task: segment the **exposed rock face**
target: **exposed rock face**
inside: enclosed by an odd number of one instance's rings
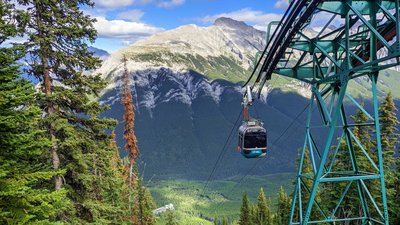
[[[194,25],[187,25],[155,35],[118,51],[107,57],[99,71],[108,82],[108,86],[100,100],[112,108],[104,115],[115,118],[122,122],[123,110],[120,99],[121,78],[123,71],[122,59],[124,55],[128,58],[127,66],[132,76],[131,85],[135,103],[136,117],[135,132],[138,138],[141,157],[146,164],[145,176],[169,176],[178,175],[187,178],[206,178],[210,171],[241,109],[242,94],[243,90],[239,82],[246,80],[249,75],[256,51],[263,50],[265,43],[265,33],[243,23],[227,18],[218,18],[211,27],[201,27]],[[299,81],[283,78],[268,83],[261,93],[261,101],[256,101],[253,108],[252,115],[265,121],[269,136],[270,160],[254,169],[255,174],[294,171],[297,152],[303,141],[303,124],[305,114],[292,123],[302,109],[307,105],[311,87]],[[239,153],[235,152],[236,134],[228,144],[228,150],[218,171],[217,177],[226,177],[246,173],[253,165],[255,161],[243,159]],[[364,95],[369,82],[359,79],[350,86],[354,93]],[[122,137],[123,127],[121,122],[116,129],[117,137]],[[291,129],[275,144],[278,137],[291,124]],[[124,141],[120,138],[117,143],[123,150]],[[383,74],[381,84],[387,84],[386,75]],[[309,29],[308,35],[318,33]],[[316,118],[320,115],[315,110]],[[125,154],[121,149],[121,155]]]

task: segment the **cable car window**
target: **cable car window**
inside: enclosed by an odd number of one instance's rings
[[[265,148],[266,146],[266,133],[262,132],[250,132],[252,133],[247,133],[245,134],[244,143],[244,148]]]

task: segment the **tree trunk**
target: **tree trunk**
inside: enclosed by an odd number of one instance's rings
[[[49,55],[48,55],[50,48],[49,44],[41,41],[39,45],[39,51],[43,54],[39,54],[43,68],[43,80],[44,90],[42,90],[46,95],[46,97],[51,97],[52,93],[52,79],[50,75],[49,64]],[[58,170],[60,165],[60,161],[58,153],[58,147],[57,142],[56,133],[51,122],[50,122],[47,128],[51,138],[51,144],[52,142],[51,151],[52,165],[54,170]],[[40,2],[34,2],[34,6],[37,10],[36,18],[36,23],[39,37],[46,37],[43,26],[42,21],[44,21],[42,14],[45,10],[42,6]],[[59,174],[53,177],[55,190],[60,190],[62,186],[62,178]],[[48,117],[55,113],[55,109],[53,103],[48,99],[46,112]]]
[[[52,165],[54,170],[58,170],[60,165],[60,161],[58,153],[58,148],[56,136],[55,132],[51,123],[50,123],[48,128],[51,139],[52,144],[51,149]],[[44,57],[42,59],[44,82],[44,91],[47,97],[50,97],[52,93],[52,81],[50,75],[50,73],[48,67],[48,59]],[[55,190],[60,190],[62,186],[62,178],[59,174],[53,177],[54,181]],[[47,112],[48,116],[50,116],[54,114],[54,105],[50,102],[48,102],[47,107]]]

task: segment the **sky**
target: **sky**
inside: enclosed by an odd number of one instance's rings
[[[95,27],[98,31],[98,38],[93,46],[107,51],[111,53],[119,49],[134,43],[138,40],[148,37],[159,32],[176,28],[183,25],[191,24],[195,24],[199,26],[210,26],[219,17],[228,17],[245,22],[259,29],[265,30],[267,24],[271,21],[280,19],[288,5],[288,0],[94,0],[95,4],[95,8],[84,8],[85,12],[97,19]]]

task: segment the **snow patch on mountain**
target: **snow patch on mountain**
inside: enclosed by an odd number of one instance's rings
[[[219,57],[224,57],[230,60],[245,70],[251,67],[256,52],[262,50],[265,45],[265,37],[266,33],[258,30],[241,22],[226,18],[220,18],[216,20],[215,25],[208,27],[202,27],[192,24],[179,27],[175,29],[155,34],[147,39],[141,40],[128,47],[115,52],[104,61],[101,67],[97,72],[101,73],[106,80],[111,80],[115,75],[120,73],[123,57],[127,57],[128,61],[128,66],[130,71],[150,69],[170,68],[175,72],[181,72],[185,70],[192,69],[206,76],[213,72],[207,67],[217,68],[219,62],[214,61]],[[226,71],[220,71],[221,74],[229,76]]]
[[[172,101],[181,102],[189,106],[190,106],[195,99],[199,97],[208,96],[218,104],[221,96],[225,88],[217,81],[212,81],[198,74],[193,74],[193,71],[182,71],[180,72],[174,71],[168,68],[160,68],[158,69],[149,69],[132,71],[131,73],[132,79],[131,86],[134,93],[138,93],[135,97],[137,96],[138,106],[146,108],[150,110],[154,108],[161,103],[167,103]],[[108,98],[101,104],[112,104],[121,98],[121,75],[118,74],[111,83],[115,84],[117,95]],[[122,69],[118,72],[122,73]]]
[[[109,82],[106,90],[118,89],[122,86],[121,77],[124,70],[122,60],[127,58],[127,68],[133,78],[132,88],[137,95],[137,105],[152,110],[159,104],[174,101],[178,101],[190,106],[194,100],[200,96],[210,96],[216,103],[220,103],[220,97],[224,90],[224,86],[217,79],[242,81],[246,80],[252,65],[256,52],[264,49],[266,41],[265,39],[266,33],[249,26],[243,22],[237,21],[227,18],[218,18],[213,25],[208,27],[202,27],[192,24],[179,27],[175,29],[155,34],[147,39],[141,40],[130,46],[114,53],[107,58],[97,72],[102,74],[103,78]],[[309,88],[300,83],[292,83],[287,84],[292,88],[296,90],[303,96],[309,96]],[[267,103],[268,97],[274,87],[270,85],[262,88],[260,98],[262,102]],[[116,101],[118,98],[107,99],[106,102]],[[243,92],[239,85],[236,91]]]

